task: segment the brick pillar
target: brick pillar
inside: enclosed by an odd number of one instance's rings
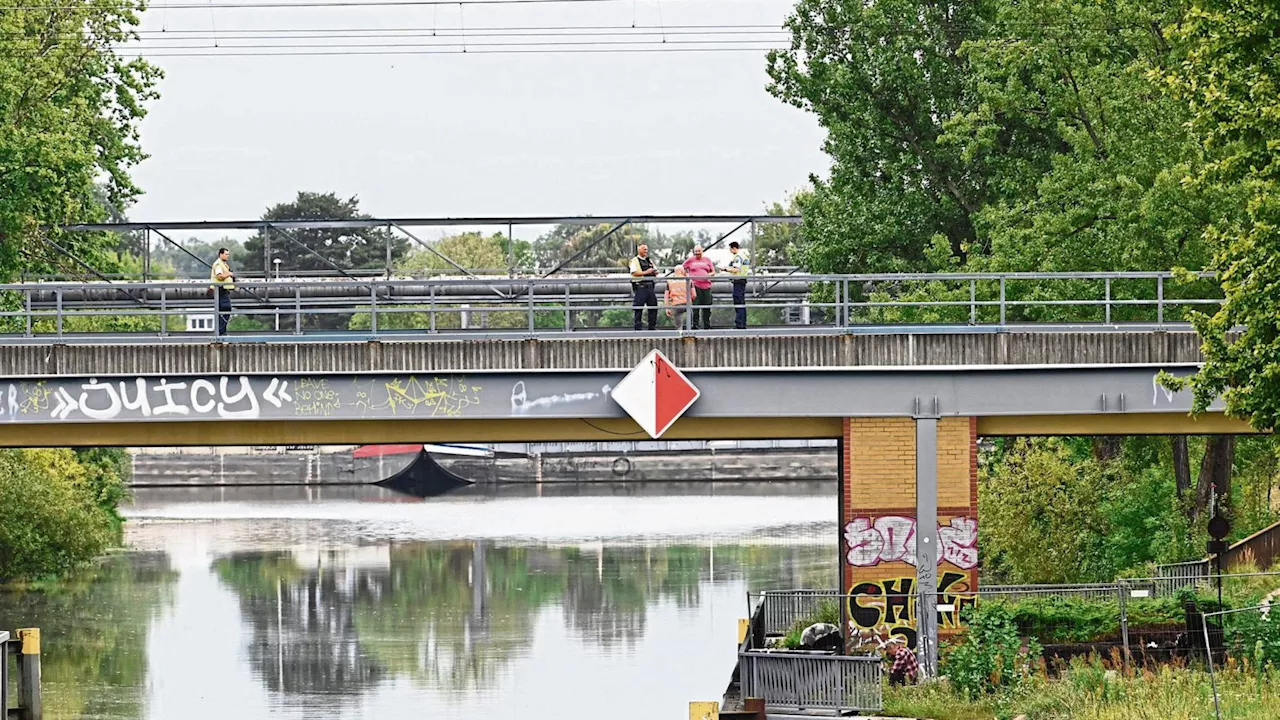
[[[844,421],[841,556],[844,588],[850,593],[848,621],[864,641],[851,637],[851,646],[863,645],[874,637],[902,636],[915,648],[915,555],[916,473],[915,421],[911,418],[849,418]],[[945,594],[962,593],[977,587],[977,463],[975,418],[942,418],[938,425],[938,504],[940,559],[938,570],[938,591]],[[939,632],[944,636],[957,626],[959,603],[955,611],[939,613]]]

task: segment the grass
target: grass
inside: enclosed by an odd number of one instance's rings
[[[990,696],[974,699],[961,696],[943,682],[910,687],[885,689],[885,716],[927,718],[934,720],[1009,720],[1023,714],[1029,720],[1205,720],[1214,718],[1214,705],[1209,675],[1200,670],[1170,665],[1127,673],[1109,672],[1097,661],[1073,663],[1071,669],[1055,680],[1040,676]],[[1273,720],[1280,716],[1280,670],[1259,671],[1251,666],[1234,663],[1217,674],[1224,720]]]
[[[794,649],[801,647],[801,639],[804,629],[816,623],[826,623],[840,627],[840,611],[838,602],[834,599],[822,600],[816,611],[810,616],[796,620],[785,636],[781,644],[783,648]]]

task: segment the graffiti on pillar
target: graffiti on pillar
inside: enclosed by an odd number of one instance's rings
[[[917,646],[917,627],[915,584],[915,577],[896,577],[858,583],[851,589],[848,600],[848,613],[851,635],[855,646],[876,645],[895,637],[900,638],[913,650]],[[938,604],[948,609],[938,611],[938,628],[941,633],[957,630],[961,625],[961,610],[975,601],[973,595],[964,595],[973,589],[967,574],[946,571],[940,578]]]
[[[918,565],[915,552],[916,518],[893,515],[873,517],[855,517],[844,527],[848,564],[858,567],[872,567],[884,562],[904,562],[914,567]],[[949,525],[939,525],[938,536],[942,551],[937,563],[946,561],[962,569],[971,569],[977,566],[977,520],[969,517],[951,518]]]

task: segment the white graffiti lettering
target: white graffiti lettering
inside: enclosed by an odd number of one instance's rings
[[[207,413],[213,411],[217,404],[216,397],[216,393],[217,389],[213,383],[203,379],[196,379],[191,386],[190,397],[192,409],[199,413]],[[205,403],[200,400],[200,391],[206,392],[209,399]]]
[[[218,403],[217,409],[220,416],[227,419],[253,419],[259,417],[260,408],[257,398],[247,377],[243,376],[239,377],[241,388],[240,392],[234,396],[229,395],[228,384],[229,378],[224,376],[220,381],[220,386],[222,401]],[[226,407],[247,398],[250,407],[242,410],[231,410]]]
[[[137,390],[136,401],[130,401],[127,388],[129,384],[123,381],[119,383],[121,400],[125,409],[130,410],[138,411],[145,417],[151,417],[151,409],[145,379],[139,378],[135,381]]]
[[[122,408],[121,399],[113,386],[109,383],[100,383],[92,377],[89,382],[82,384],[82,391],[78,400],[81,412],[87,417],[97,420],[110,420],[118,416]],[[107,405],[101,409],[91,406],[88,400],[90,393],[105,393]]]
[[[949,526],[940,526],[938,532],[943,554],[942,559],[964,569],[970,569],[977,566],[978,553],[977,548],[977,520],[966,517],[951,519]]]
[[[293,398],[288,392],[288,381],[282,381],[274,377],[267,389],[263,394],[263,398],[278,408],[282,407],[282,401],[287,401],[292,402]]]
[[[51,413],[53,417],[60,419],[65,419],[73,412],[80,408],[77,402],[65,389],[61,387],[57,389],[54,397],[57,404],[53,409]]]
[[[603,386],[600,392],[565,393],[541,397],[533,399],[528,398],[524,381],[517,381],[513,387],[511,397],[512,414],[523,414],[535,409],[548,408],[564,404],[569,404],[586,401],[608,395],[612,388],[607,385]]]
[[[165,397],[165,404],[156,407],[154,410],[154,415],[175,414],[185,416],[189,414],[191,410],[185,405],[174,401],[173,392],[187,389],[187,383],[171,383],[166,379],[162,379],[159,384],[153,387],[154,390],[163,393]]]
[[[1172,403],[1175,391],[1161,385],[1159,381],[1159,374],[1152,375],[1153,393],[1153,406],[1157,405],[1159,400],[1160,394],[1163,393],[1167,402]]]
[[[8,389],[8,408],[10,419],[15,420],[19,412],[18,393],[17,387],[11,383]]]
[[[916,519],[902,516],[881,516],[875,518],[858,516],[845,525],[845,536],[848,564],[867,568],[885,562],[903,562],[917,567],[915,540]],[[948,526],[939,526],[938,535],[942,552],[936,563],[949,562],[963,569],[971,569],[977,566],[977,520],[966,517],[952,518]]]

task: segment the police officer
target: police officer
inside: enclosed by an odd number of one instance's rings
[[[647,245],[641,244],[637,249],[637,255],[630,260],[630,273],[632,277],[641,279],[632,281],[633,291],[634,327],[636,331],[642,330],[642,316],[644,308],[648,308],[647,326],[649,330],[655,330],[657,319],[657,302],[654,277],[658,272],[657,266],[649,256]]]

